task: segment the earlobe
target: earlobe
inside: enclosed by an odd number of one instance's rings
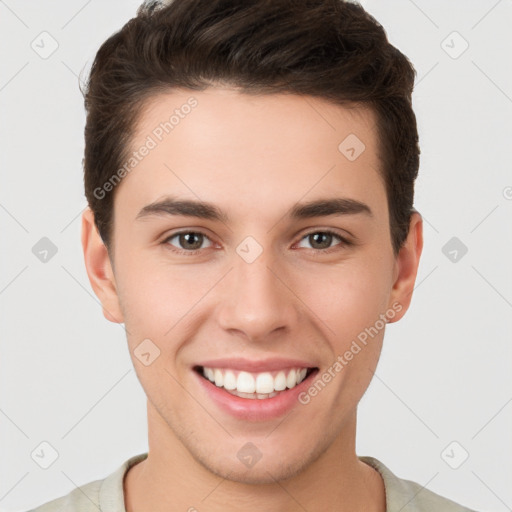
[[[423,247],[423,223],[421,215],[415,210],[411,216],[408,235],[396,258],[395,277],[388,307],[396,306],[392,309],[397,309],[396,304],[400,305],[399,313],[391,320],[387,323],[392,323],[397,321],[402,318],[409,307],[411,300],[414,288],[421,255]]]
[[[124,321],[120,305],[113,271],[107,249],[101,238],[94,222],[94,214],[88,206],[82,215],[82,229],[81,238],[85,264],[89,280],[94,292],[102,304],[103,312],[106,319],[115,323],[121,323]]]

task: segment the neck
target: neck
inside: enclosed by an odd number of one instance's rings
[[[193,458],[190,453],[153,407],[148,403],[149,449],[147,458],[131,468],[125,476],[124,483],[126,512],[142,512],[146,510],[157,512],[207,510],[211,512],[233,512],[242,509],[246,512],[265,510],[269,512],[294,512],[301,508],[310,512],[333,510],[340,512],[363,510],[370,512],[385,512],[386,508],[384,484],[378,472],[358,459],[355,452],[356,413],[347,421],[335,441],[322,452],[318,453],[315,459],[301,471],[292,477],[284,480],[255,484],[223,477],[212,472],[199,461]]]

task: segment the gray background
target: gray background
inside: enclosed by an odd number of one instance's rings
[[[508,0],[453,1],[397,0],[362,2],[385,27],[392,43],[409,56],[419,73],[413,101],[418,118],[422,150],[420,174],[416,190],[416,206],[425,218],[425,246],[412,305],[404,320],[387,328],[383,353],[372,384],[360,404],[357,452],[379,458],[395,473],[478,510],[499,511],[512,510],[512,375],[511,369],[512,285],[512,178],[511,167],[512,114],[511,51],[512,2]],[[85,118],[77,77],[84,67],[86,73],[100,44],[135,14],[138,0],[45,1],[0,0],[0,53],[1,156],[0,217],[1,249],[0,283],[1,338],[0,370],[0,510],[21,511],[67,493],[77,486],[108,475],[130,456],[147,450],[145,396],[136,378],[126,347],[123,327],[106,322],[86,276],[80,242],[80,215],[86,204],[82,184],[83,129]],[[32,453],[41,451],[41,442],[50,443],[58,453],[58,459],[46,470]],[[57,253],[42,263],[31,250],[45,236],[55,244]],[[50,50],[53,39],[59,47],[45,59],[39,53]],[[469,251],[462,256],[462,243]]]

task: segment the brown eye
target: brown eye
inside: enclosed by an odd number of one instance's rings
[[[330,247],[333,237],[331,234],[323,232],[319,232],[308,235],[308,238],[313,248],[318,249],[324,249]]]
[[[191,252],[200,250],[202,245],[205,240],[210,240],[204,234],[200,232],[186,231],[181,231],[183,232],[176,233],[167,238],[164,243],[168,244],[177,249],[183,249],[185,250],[180,252]],[[175,239],[177,238],[178,245],[171,243],[171,240]]]
[[[351,245],[347,240],[336,233],[332,231],[326,230],[319,230],[305,235],[301,241],[307,240],[310,245],[311,249],[323,252],[328,252],[328,250],[333,248],[337,246],[342,246],[340,247]],[[333,246],[332,247],[332,242],[336,239],[341,242]]]

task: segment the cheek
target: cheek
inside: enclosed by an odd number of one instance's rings
[[[132,343],[145,338],[161,340],[181,330],[194,323],[192,319],[209,313],[203,308],[208,306],[213,312],[216,300],[214,286],[230,266],[220,263],[171,265],[163,258],[153,258],[149,255],[144,256],[144,251],[125,252],[117,262],[118,291],[127,329],[133,339]],[[370,251],[362,252],[337,263],[309,264],[283,270],[284,280],[294,293],[282,297],[295,303],[297,308],[304,311],[303,318],[315,323],[340,351],[365,328],[374,324],[380,313],[384,312],[389,297],[390,269],[389,262]],[[207,294],[208,300],[201,301]]]
[[[183,320],[186,325],[186,319],[197,306],[196,305],[218,279],[221,270],[212,267],[188,265],[179,266],[166,264],[153,258],[139,258],[131,257],[119,262],[119,283],[118,292],[126,326],[132,337],[152,337],[156,340],[171,336],[172,328]]]
[[[329,337],[346,341],[353,338],[364,328],[374,324],[379,315],[385,312],[390,293],[389,276],[390,270],[383,266],[376,264],[374,259],[373,265],[363,261],[344,264],[335,267],[327,268],[320,273],[310,274],[308,278],[302,278],[302,296],[307,298],[307,303],[316,314],[329,326],[332,331]]]

